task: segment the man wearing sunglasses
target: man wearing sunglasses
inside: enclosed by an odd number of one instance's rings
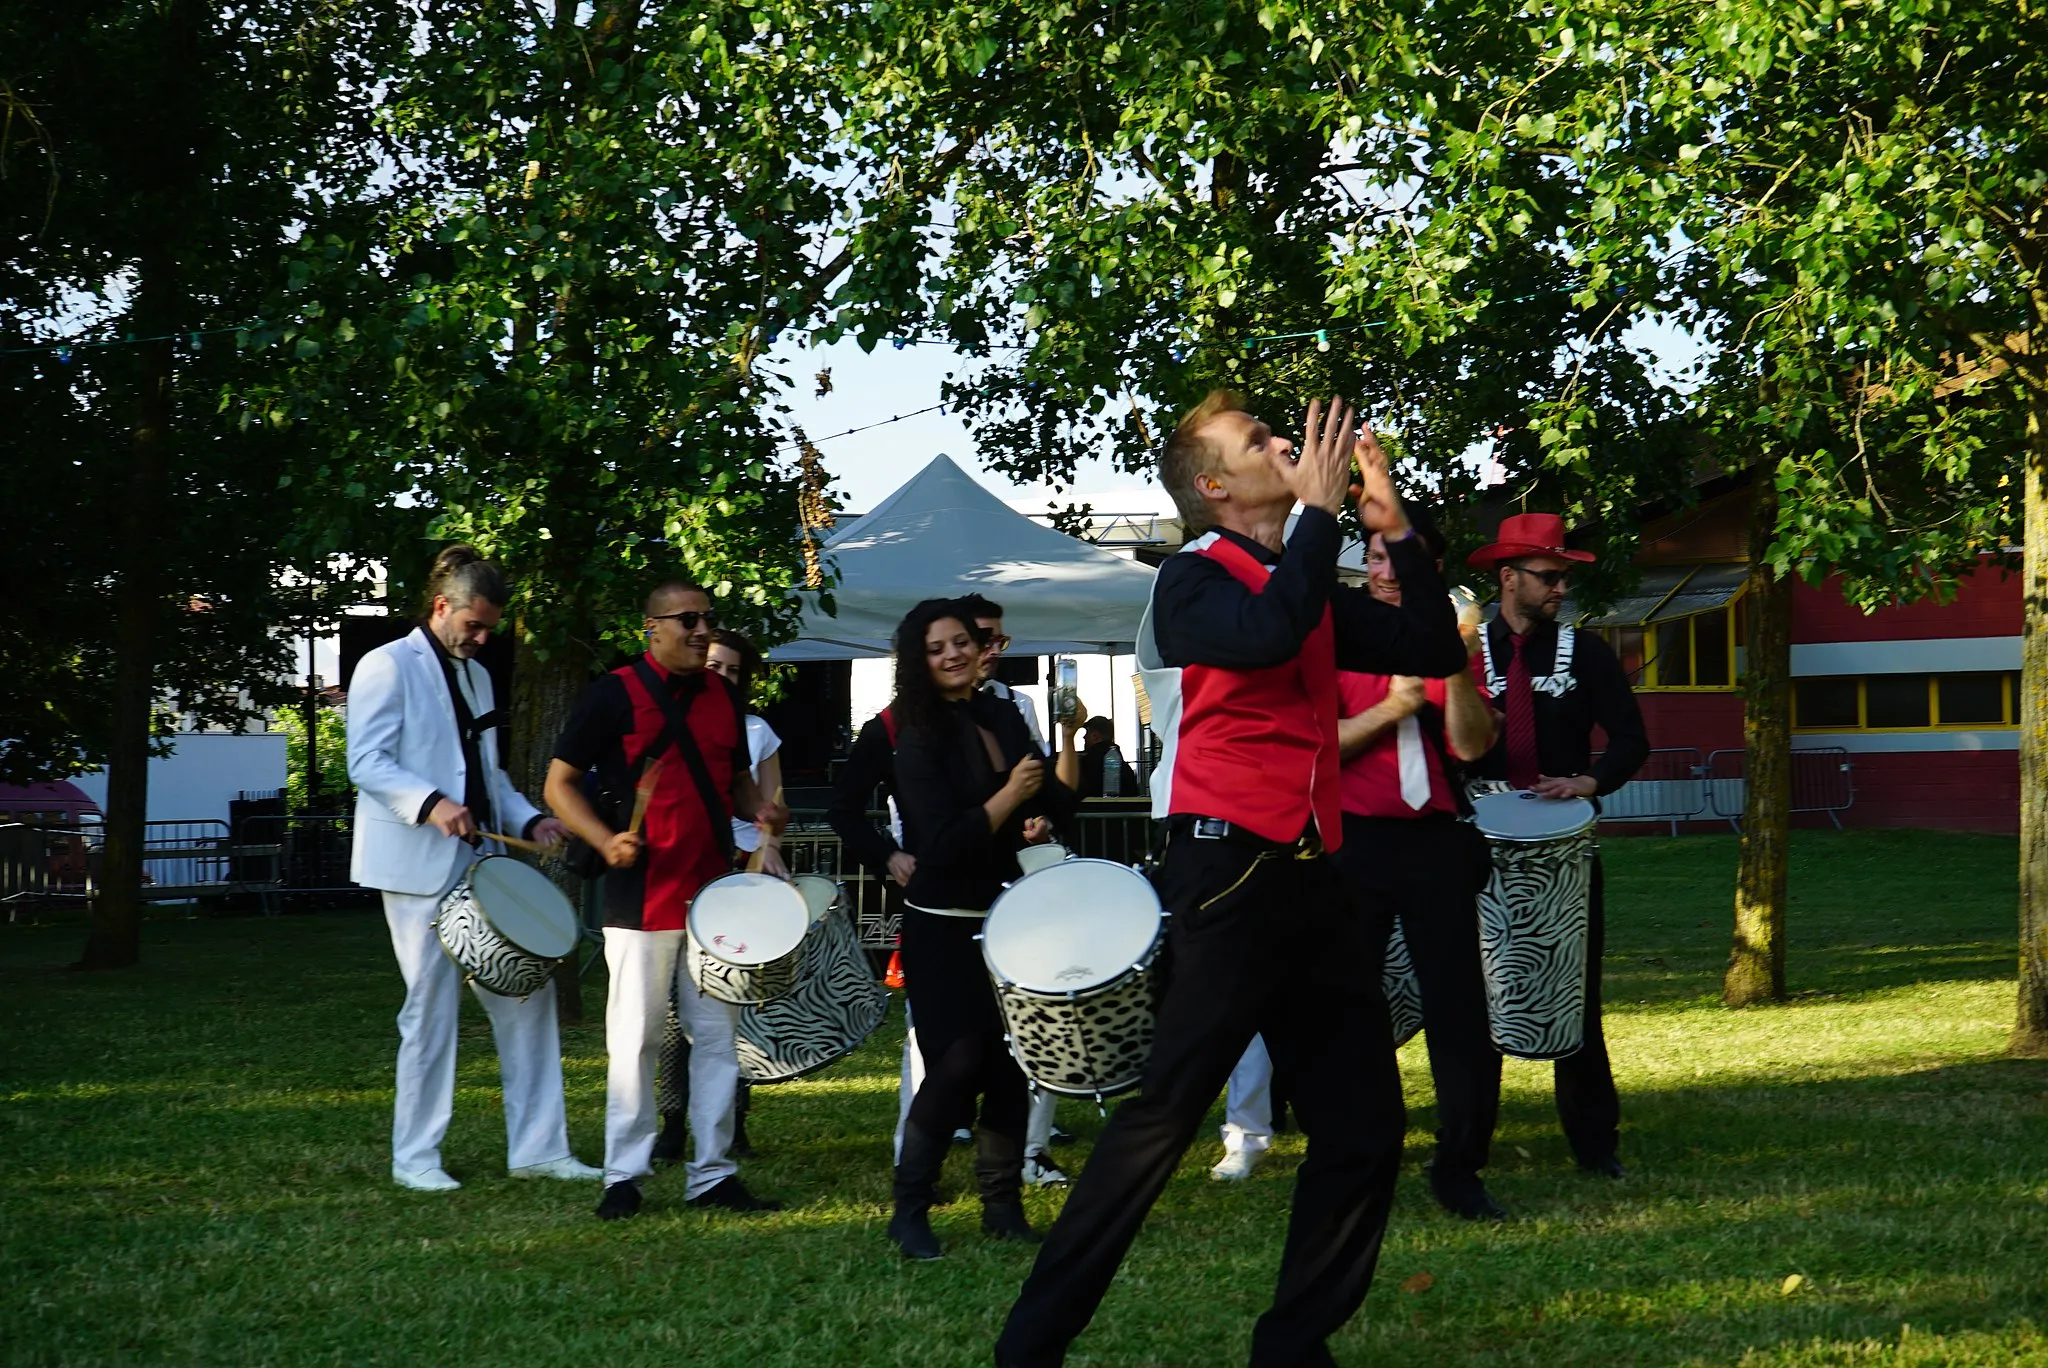
[[[1600,636],[1558,624],[1574,563],[1591,563],[1593,555],[1565,547],[1565,522],[1555,514],[1523,513],[1503,519],[1496,541],[1470,554],[1469,564],[1496,573],[1500,592],[1500,613],[1485,631],[1483,654],[1494,704],[1505,715],[1501,739],[1474,768],[1475,775],[1554,798],[1596,798],[1625,784],[1648,757],[1649,745],[1643,720],[1618,657]],[[1590,1174],[1619,1179],[1626,1173],[1617,1157],[1619,1106],[1601,1026],[1601,958],[1604,948],[1603,879],[1596,853],[1591,876],[1584,1043],[1578,1051],[1555,1062],[1554,1079],[1560,1120],[1579,1167]],[[1594,728],[1605,733],[1604,752],[1592,760]]]
[[[685,1198],[690,1205],[748,1212],[779,1210],[779,1204],[753,1196],[740,1181],[731,1153],[739,1072],[735,1039],[739,1008],[698,992],[685,975],[683,940],[689,908],[702,886],[732,869],[734,814],[749,814],[765,837],[764,872],[784,874],[772,841],[788,819],[779,797],[761,795],[751,774],[742,696],[706,664],[718,618],[703,587],[675,580],[656,587],[644,606],[647,649],[641,658],[592,682],[578,699],[556,745],[544,792],[561,820],[604,859],[605,954],[611,978],[606,1012],[607,1076],[605,1190],[596,1212],[600,1219],[623,1219],[639,1212],[656,1136],[655,1064],[672,996],[690,1040],[689,1114],[696,1150],[686,1169]],[[595,769],[601,797],[594,804],[583,787],[584,774]]]

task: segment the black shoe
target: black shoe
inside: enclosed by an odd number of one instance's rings
[[[642,1193],[637,1181],[630,1179],[608,1185],[604,1190],[600,1201],[595,1210],[598,1219],[608,1221],[625,1219],[638,1214],[642,1204]]]
[[[737,1175],[722,1180],[712,1188],[687,1200],[687,1205],[699,1208],[721,1209],[742,1213],[759,1213],[779,1211],[784,1208],[781,1202],[756,1196],[747,1190]]]
[[[1615,1155],[1610,1155],[1601,1159],[1591,1161],[1581,1160],[1578,1165],[1580,1171],[1588,1175],[1613,1180],[1622,1180],[1628,1176],[1628,1171]]]
[[[650,1157],[651,1163],[658,1165],[669,1165],[683,1161],[687,1152],[688,1136],[685,1116],[682,1112],[664,1113],[661,1130],[655,1141]]]
[[[1447,1212],[1462,1219],[1497,1223],[1509,1220],[1509,1214],[1492,1196],[1477,1175],[1455,1177],[1440,1174],[1433,1160],[1424,1166],[1433,1196]]]
[[[984,1203],[981,1225],[983,1234],[993,1239],[1031,1244],[1042,1243],[1043,1236],[1031,1227],[1020,1203],[1012,1202]]]
[[[930,1226],[927,1211],[920,1206],[900,1207],[892,1217],[886,1230],[905,1258],[917,1261],[932,1261],[942,1258],[942,1249]]]
[[[1074,1137],[1055,1122],[1051,1128],[1048,1139],[1050,1144],[1066,1144],[1071,1142]]]

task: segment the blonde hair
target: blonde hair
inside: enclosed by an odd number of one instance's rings
[[[1216,473],[1222,466],[1222,451],[1203,432],[1209,421],[1222,413],[1243,410],[1245,401],[1237,392],[1216,388],[1182,417],[1167,441],[1159,462],[1160,478],[1180,514],[1184,531],[1190,534],[1206,528],[1211,520],[1207,501],[1193,483],[1198,475]]]

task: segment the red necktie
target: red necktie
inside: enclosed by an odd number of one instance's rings
[[[1530,789],[1538,780],[1540,771],[1531,675],[1523,653],[1525,637],[1510,633],[1511,658],[1506,678],[1506,765],[1508,783],[1518,789]]]

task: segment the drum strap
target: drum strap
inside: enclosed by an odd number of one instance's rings
[[[729,861],[735,850],[728,802],[717,790],[683,708],[662,679],[643,658],[634,662],[634,671],[639,681],[661,711],[665,724],[664,739],[680,753],[690,773],[710,821],[714,838],[723,856]],[[668,747],[660,747],[649,754],[659,754]],[[746,735],[742,718],[740,736]]]

